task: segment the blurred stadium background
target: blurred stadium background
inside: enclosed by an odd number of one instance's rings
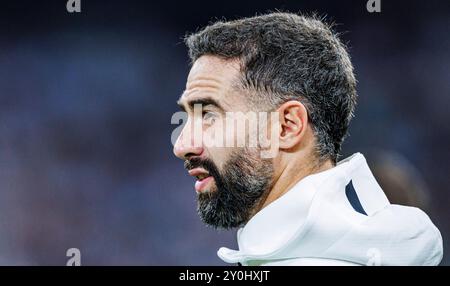
[[[189,67],[185,48],[181,39],[186,32],[193,31],[214,19],[249,16],[275,9],[318,13],[339,24],[336,28],[349,45],[358,80],[359,104],[343,152],[344,156],[360,150],[365,153],[387,190],[402,190],[391,195],[391,199],[424,207],[443,234],[445,255],[442,264],[449,265],[450,229],[450,1],[382,1],[382,13],[369,14],[366,9],[366,1],[267,0],[202,2],[188,1],[83,1],[81,14],[66,13],[66,1],[10,1],[1,2],[0,17],[0,265],[66,265],[66,249],[74,247],[81,249],[81,264],[89,265],[222,265],[215,252],[221,246],[236,247],[235,232],[217,232],[202,225],[196,214],[193,181],[186,173],[180,161],[173,156],[170,135],[175,126],[170,124],[172,113],[179,110],[174,102],[182,92]]]

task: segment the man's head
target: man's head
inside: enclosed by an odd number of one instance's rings
[[[326,161],[335,163],[352,116],[356,100],[355,80],[351,63],[345,48],[328,26],[316,18],[284,13],[274,13],[265,15],[228,22],[218,22],[185,38],[193,65],[187,80],[186,89],[179,101],[179,105],[188,113],[188,119],[174,147],[175,154],[184,161],[190,174],[199,178],[196,184],[199,202],[198,212],[205,222],[216,227],[231,228],[246,222],[262,204],[273,186],[290,163],[300,161],[304,164],[318,165]],[[207,146],[203,144],[195,144],[195,125],[200,126],[204,138],[217,136],[218,129],[233,141],[242,136],[246,138],[257,136],[258,131],[245,129],[245,134],[232,134],[228,128],[222,129],[227,116],[236,120],[236,113],[274,112],[278,114],[276,122],[271,119],[266,123],[260,123],[264,130],[276,131],[276,136],[270,138],[270,145],[276,144],[276,151],[273,158],[260,158],[261,143],[255,146],[229,147]],[[202,105],[199,115],[194,112],[196,103]]]

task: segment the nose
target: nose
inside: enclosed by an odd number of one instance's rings
[[[173,149],[174,155],[183,160],[189,159],[191,157],[196,156],[200,156],[204,150],[200,140],[195,140],[191,134],[188,130],[189,128],[187,123],[186,125],[177,139]]]

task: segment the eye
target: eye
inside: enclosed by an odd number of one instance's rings
[[[204,123],[209,124],[211,124],[215,122],[215,114],[213,112],[207,111],[203,111],[202,114],[202,116]]]

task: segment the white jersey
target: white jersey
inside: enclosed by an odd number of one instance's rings
[[[223,247],[219,249],[218,256],[226,262],[247,265],[428,265],[439,265],[443,254],[442,238],[439,231],[424,212],[417,208],[390,204],[371,172],[363,155],[357,152],[352,156],[339,162],[336,167],[323,172],[308,176],[299,181],[292,189],[257,213],[243,228],[239,229],[237,237],[239,250],[233,250]]]

